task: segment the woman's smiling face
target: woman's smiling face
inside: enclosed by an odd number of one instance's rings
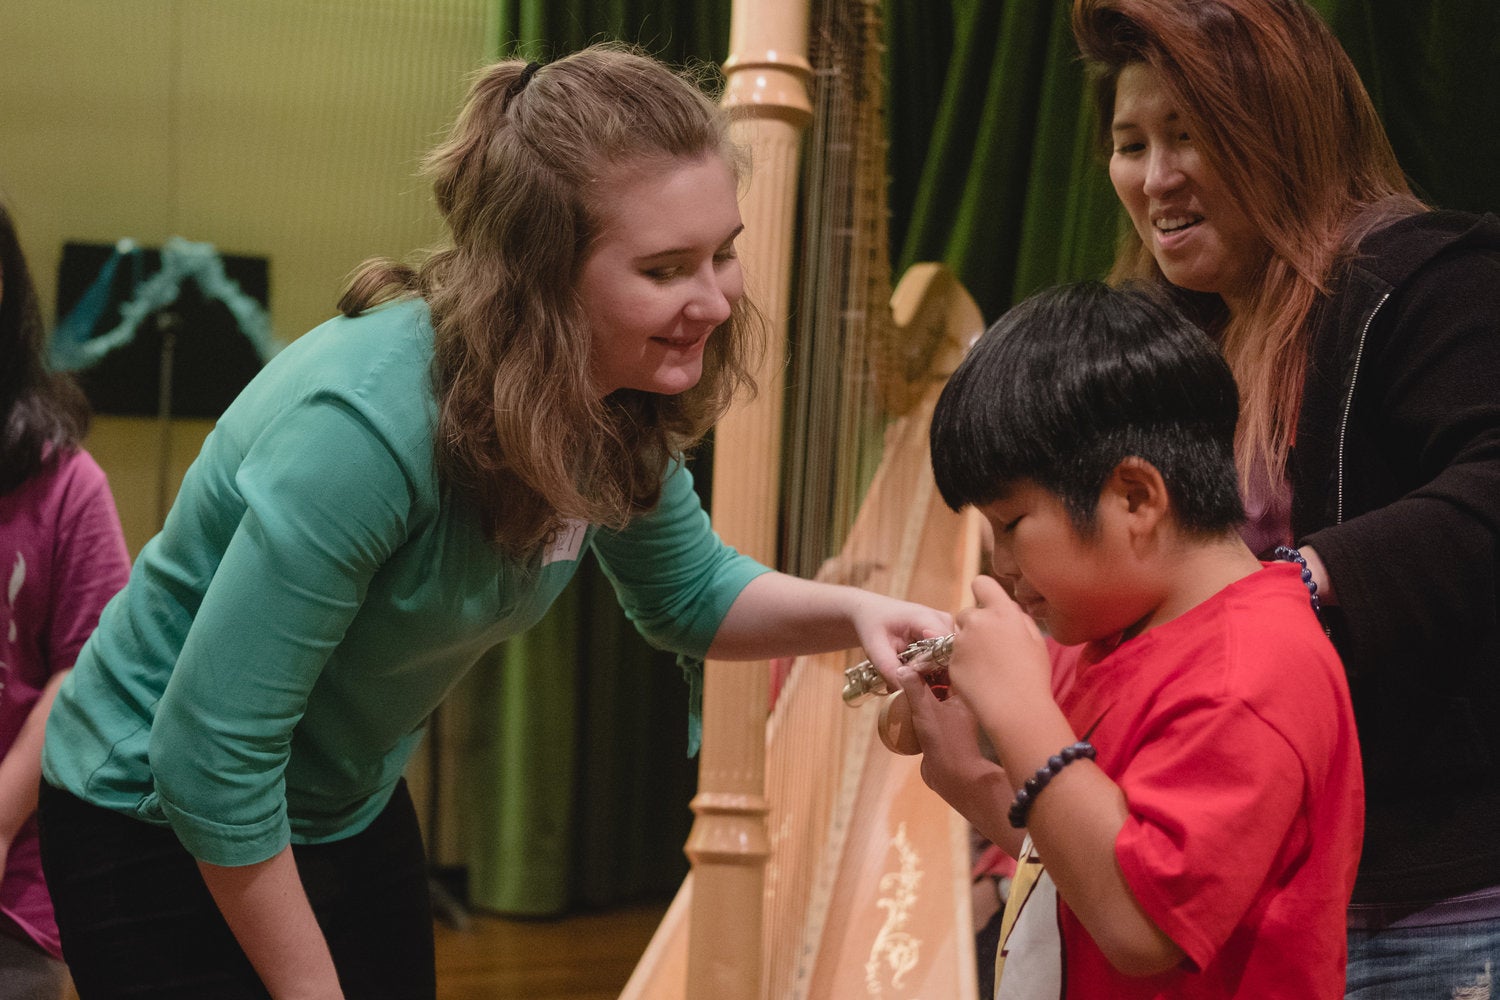
[[[1267,244],[1224,182],[1211,167],[1152,67],[1136,62],[1123,68],[1117,81],[1111,130],[1113,147],[1109,165],[1110,179],[1136,230],[1170,283],[1192,291],[1218,293],[1232,309],[1253,288],[1253,280],[1267,255]]]
[[[743,294],[743,280],[733,244],[741,229],[736,176],[723,157],[712,153],[700,159],[629,165],[606,180],[601,234],[583,266],[578,293],[592,333],[592,376],[601,396],[623,388],[674,395],[692,388],[701,378],[704,348],[709,336],[730,317],[731,309]]]

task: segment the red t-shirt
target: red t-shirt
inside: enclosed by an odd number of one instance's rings
[[[1070,721],[1098,750],[1097,764],[1122,788],[1130,813],[1114,848],[1124,878],[1147,914],[1188,956],[1180,968],[1155,977],[1131,977],[1115,971],[1065,903],[1027,906],[1007,944],[1006,971],[995,996],[1009,1000],[1013,990],[1035,970],[1056,969],[1064,998],[1342,998],[1346,957],[1345,914],[1355,875],[1362,837],[1363,782],[1353,713],[1342,666],[1312,612],[1296,566],[1277,562],[1236,583],[1179,617],[1111,649],[1099,644],[1057,650],[1058,666],[1076,670],[1076,680],[1060,702]],[[1048,923],[1061,954],[1045,955]]]

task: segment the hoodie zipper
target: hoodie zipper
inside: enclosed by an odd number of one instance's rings
[[[1367,336],[1376,315],[1392,294],[1387,290],[1369,312],[1363,325],[1354,358],[1350,382],[1340,422],[1337,453],[1336,480],[1336,515],[1335,524],[1341,524],[1344,519],[1344,465],[1347,430],[1356,385],[1359,374]]]

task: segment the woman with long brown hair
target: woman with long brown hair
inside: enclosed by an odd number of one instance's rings
[[[590,549],[600,559],[632,621],[653,643],[692,657],[757,658],[859,645],[888,666],[911,640],[950,628],[950,616],[894,599],[776,574],[725,547],[712,532],[682,458],[748,379],[755,327],[735,252],[741,161],[721,110],[698,86],[647,56],[596,46],[545,65],[506,60],[479,73],[452,133],[427,161],[452,239],[414,266],[374,260],[357,273],[336,317],[281,352],[223,415],[185,479],[179,498],[61,691],[48,728],[42,810],[44,854],[67,953],[81,997],[433,998],[433,929],[419,829],[400,775],[433,708],[482,652],[540,619]]]
[[[1500,223],[1493,217],[1431,210],[1412,194],[1359,76],[1327,26],[1304,0],[1074,0],[1073,29],[1093,76],[1101,139],[1112,181],[1129,219],[1113,276],[1153,281],[1169,291],[1219,340],[1243,396],[1236,455],[1251,521],[1246,533],[1258,553],[1301,563],[1321,603],[1323,622],[1346,664],[1359,722],[1368,791],[1364,848],[1350,912],[1350,997],[1457,996],[1488,982],[1500,956],[1500,732],[1490,721],[1500,715]],[[1296,781],[1297,775],[1265,775],[1266,781]]]

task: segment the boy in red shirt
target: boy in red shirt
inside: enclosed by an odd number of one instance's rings
[[[1345,917],[1360,848],[1363,789],[1355,728],[1343,668],[1315,618],[1315,600],[1295,564],[1259,562],[1237,535],[1243,515],[1232,456],[1238,405],[1235,383],[1214,345],[1176,311],[1146,292],[1086,284],[1049,291],[1016,306],[981,338],[952,377],[934,412],[931,453],[938,486],[951,508],[978,507],[994,530],[997,577],[974,580],[975,606],[959,615],[949,671],[954,697],[940,704],[908,666],[896,678],[910,701],[927,782],[986,835],[1019,858],[997,958],[996,998],[1337,998],[1344,993]],[[979,752],[975,723],[996,749],[999,766]],[[1055,699],[1053,670],[1073,670],[1073,682]]]

